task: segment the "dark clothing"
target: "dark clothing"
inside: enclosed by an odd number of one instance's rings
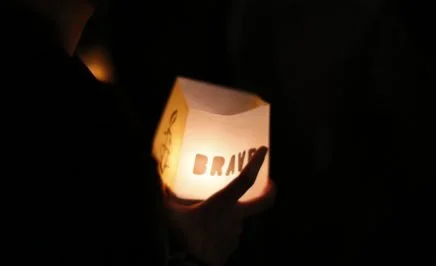
[[[247,26],[242,37],[245,57],[241,59],[241,83],[248,87],[272,88],[271,175],[276,181],[279,191],[274,212],[270,215],[262,246],[254,247],[249,254],[265,254],[257,256],[246,255],[260,264],[273,265],[287,259],[289,265],[434,265],[436,256],[435,249],[436,224],[434,212],[436,199],[434,162],[435,136],[433,126],[434,104],[429,104],[434,98],[434,74],[424,71],[425,64],[435,59],[423,56],[422,44],[406,31],[393,6],[388,6],[374,17],[365,14],[361,8],[355,8],[352,1],[271,1],[269,6],[265,1],[250,1],[252,11],[244,21]],[[268,27],[254,27],[259,21],[258,15],[267,11],[271,12],[271,16],[262,16],[270,23]]]
[[[97,81],[83,64],[76,58],[68,56],[61,48],[56,30],[50,22],[30,11],[14,7],[6,7],[7,21],[2,21],[2,90],[8,117],[3,129],[7,136],[7,166],[3,176],[12,181],[13,234],[20,251],[17,258],[53,265],[159,265],[163,260],[160,214],[161,190],[154,163],[149,155],[150,150],[141,127],[129,109],[128,102],[120,90]]]

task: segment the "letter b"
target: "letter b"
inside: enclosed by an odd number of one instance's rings
[[[195,158],[195,162],[193,172],[196,175],[202,175],[206,172],[207,168],[207,164],[208,160],[207,156],[201,154],[197,154]]]

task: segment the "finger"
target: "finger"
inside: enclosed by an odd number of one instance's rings
[[[238,201],[241,196],[253,185],[257,177],[259,171],[264,161],[266,154],[268,150],[266,147],[260,147],[257,151],[251,160],[238,177],[233,180],[225,187],[206,200],[205,204],[215,205],[216,204],[223,206],[231,205]]]
[[[178,205],[191,206],[197,204],[201,202],[200,200],[189,200],[183,199],[177,196],[168,186],[164,186],[164,196],[166,204],[175,205],[173,204]]]
[[[176,198],[178,197],[174,194],[174,193],[168,186],[164,184],[163,187],[164,196],[169,199]]]
[[[236,211],[235,211],[239,217],[243,219],[254,215],[262,212],[269,208],[274,204],[276,193],[276,188],[274,182],[270,179],[266,188],[264,192],[260,197],[247,202],[241,202],[235,207]]]
[[[165,202],[169,204],[178,203],[179,203],[180,199],[168,186],[164,185],[164,189],[163,190]]]

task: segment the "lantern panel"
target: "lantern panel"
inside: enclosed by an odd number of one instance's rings
[[[173,88],[159,124],[154,138],[152,155],[156,160],[158,164],[158,171],[164,184],[170,188],[174,188],[174,177],[175,177],[180,156],[180,150],[182,143],[188,113],[188,109],[179,80],[177,80]]]
[[[233,90],[215,85],[178,77],[155,139],[154,151],[158,152],[159,144],[169,140],[162,137],[171,118],[172,110],[182,110],[181,114],[182,118],[174,123],[172,146],[177,148],[177,152],[173,150],[167,160],[165,156],[156,157],[160,165],[164,165],[163,160],[168,164],[167,169],[160,174],[164,182],[178,198],[190,200],[204,200],[225,186],[238,176],[259,147],[264,146],[269,147],[270,105],[254,94]],[[240,201],[246,201],[261,196],[268,182],[269,166],[269,156],[267,156],[260,170],[255,184],[241,197]]]

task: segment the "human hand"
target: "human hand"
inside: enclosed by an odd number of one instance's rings
[[[231,182],[224,188],[213,195],[205,201],[196,203],[189,205],[182,204],[176,197],[169,192],[167,198],[167,207],[169,211],[170,221],[188,252],[194,255],[202,261],[212,266],[220,266],[224,265],[229,257],[239,245],[239,238],[243,228],[243,221],[245,218],[260,212],[267,208],[273,203],[275,195],[275,190],[273,182],[269,181],[266,191],[260,198],[247,202],[238,202],[239,198],[254,184],[267,152],[267,148],[261,147],[256,153],[240,175]]]

